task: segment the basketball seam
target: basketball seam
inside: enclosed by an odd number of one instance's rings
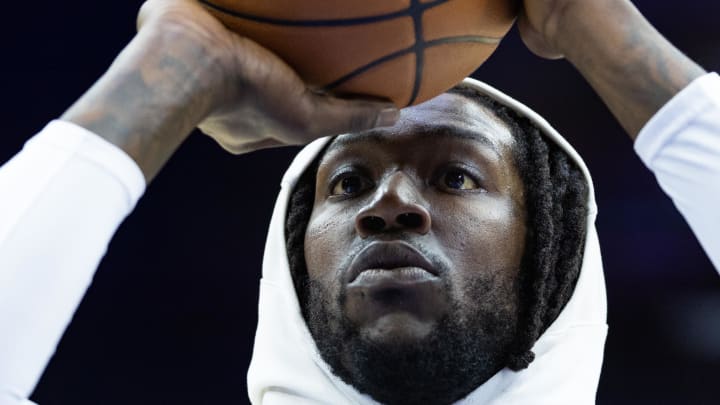
[[[306,20],[302,20],[280,19],[276,18],[259,16],[228,9],[213,3],[209,0],[198,0],[203,4],[215,10],[229,15],[234,17],[256,22],[274,25],[310,27],[330,27],[356,25],[366,24],[389,20],[397,18],[410,16],[413,8],[412,4],[408,8],[394,12],[380,15],[342,19]],[[437,0],[430,3],[421,4],[423,11],[440,5],[450,0]],[[412,1],[413,5],[417,0]]]
[[[388,54],[366,64],[352,71],[323,87],[323,91],[330,91],[373,68],[387,62],[411,53],[415,53],[415,75],[410,99],[407,105],[412,105],[419,95],[424,69],[425,50],[434,46],[451,43],[475,43],[498,44],[501,38],[482,36],[461,36],[441,38],[425,42],[422,18],[426,10],[436,7],[450,0],[437,0],[423,4],[420,0],[412,0],[407,8],[394,12],[381,15],[341,19],[307,20],[293,20],[259,16],[228,9],[213,3],[209,0],[198,0],[203,4],[210,8],[233,17],[266,24],[275,25],[303,27],[337,27],[375,23],[403,17],[411,17],[413,22],[414,42],[410,47]]]
[[[410,100],[407,105],[412,105],[417,98],[421,84],[424,67],[424,61],[426,44],[424,38],[422,18],[426,9],[420,1],[421,0],[412,0],[410,7],[410,13],[413,19],[415,38],[415,42],[413,46],[415,54],[415,76]]]
[[[330,91],[338,87],[357,76],[371,69],[384,63],[411,53],[415,51],[415,45],[388,54],[360,67],[323,87],[323,91]],[[458,43],[478,43],[492,45],[498,44],[501,40],[501,38],[485,36],[469,35],[463,36],[445,37],[425,42],[424,50],[440,45]]]

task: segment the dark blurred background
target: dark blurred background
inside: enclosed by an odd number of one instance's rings
[[[230,156],[203,135],[193,134],[154,182],[115,237],[94,281],[32,398],[42,404],[241,404],[247,402],[245,375],[253,344],[260,265],[266,229],[281,176],[296,149],[265,151],[241,157]],[[497,86],[535,108],[565,134],[585,158],[595,178],[599,208],[598,225],[606,269],[610,327],[598,399],[599,404],[720,404],[720,279],[682,218],[632,151],[631,142],[592,90],[567,62],[539,60],[524,49],[514,30],[475,76]],[[0,30],[1,46],[0,83],[4,129],[0,139],[0,161],[4,162],[20,149],[24,141],[67,108],[103,73],[115,56],[132,37],[139,0],[116,1],[12,2]],[[634,3],[672,42],[710,71],[720,69],[720,3],[716,0],[642,0]]]

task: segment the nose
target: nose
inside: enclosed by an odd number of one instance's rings
[[[358,213],[355,220],[355,228],[362,239],[379,233],[397,231],[408,231],[423,234],[428,233],[431,227],[431,217],[422,198],[412,179],[402,172],[395,172],[381,183],[374,194],[372,201]]]

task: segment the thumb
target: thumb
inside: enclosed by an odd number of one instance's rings
[[[332,96],[313,93],[312,98],[313,135],[318,136],[336,135],[344,133],[365,131],[377,127],[393,126],[399,118],[400,110],[391,102],[357,99],[343,99]]]
[[[540,57],[548,59],[562,59],[564,56],[551,47],[545,40],[540,32],[536,30],[530,22],[524,9],[521,11],[517,21],[518,28],[522,41],[530,51]]]

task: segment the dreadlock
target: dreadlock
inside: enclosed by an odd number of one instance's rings
[[[304,283],[307,277],[307,270],[304,252],[305,248],[304,241],[306,231],[311,215],[314,203],[316,176],[320,160],[324,154],[324,149],[303,173],[298,180],[290,197],[285,226],[286,243],[289,265],[295,289],[300,303],[306,302]]]
[[[534,358],[531,347],[557,317],[571,297],[580,272],[585,243],[588,186],[582,173],[565,152],[552,142],[548,142],[535,125],[506,106],[470,87],[459,86],[452,89],[450,93],[461,95],[490,110],[508,126],[516,141],[513,157],[524,185],[527,220],[526,246],[522,260],[520,276],[520,310],[518,328],[512,350],[507,361],[507,366],[515,371],[527,368]],[[299,179],[290,198],[285,229],[288,257],[296,292],[303,294],[304,289],[301,285],[307,274],[304,252],[304,237],[313,207],[317,167],[321,158],[322,152]],[[298,296],[302,303],[306,297]]]

